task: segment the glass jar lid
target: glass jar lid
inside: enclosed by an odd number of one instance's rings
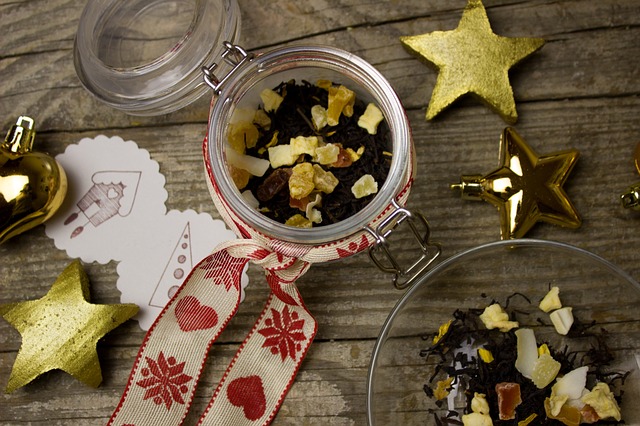
[[[202,66],[207,65],[221,57],[224,41],[238,41],[240,29],[240,13],[236,0],[158,0],[150,2],[146,0],[93,0],[88,2],[82,13],[75,41],[74,58],[76,71],[83,86],[98,99],[112,107],[134,115],[159,115],[177,110],[191,103],[209,90],[202,77]]]

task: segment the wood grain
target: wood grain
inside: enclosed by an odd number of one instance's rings
[[[545,47],[510,72],[519,115],[516,129],[541,155],[571,147],[581,151],[581,157],[565,188],[584,220],[578,231],[539,223],[528,237],[562,241],[600,254],[639,280],[640,213],[622,209],[617,198],[630,185],[640,181],[631,156],[640,136],[640,3],[636,0],[485,0],[485,4],[494,32],[504,36],[545,37]],[[242,17],[242,45],[255,52],[296,43],[333,45],[355,53],[374,65],[389,80],[404,104],[413,129],[418,164],[417,175],[408,206],[428,216],[433,238],[443,244],[443,258],[499,238],[498,212],[488,204],[463,201],[448,188],[463,174],[487,173],[497,166],[499,137],[505,123],[477,100],[465,97],[430,123],[424,117],[436,77],[435,71],[406,52],[397,37],[456,28],[465,0],[398,1],[324,0],[295,2],[288,0],[239,0]],[[105,134],[135,141],[157,161],[166,179],[167,209],[204,211],[218,218],[206,188],[200,146],[206,130],[209,99],[202,99],[182,110],[162,117],[132,117],[101,104],[87,93],[76,78],[73,62],[74,37],[84,0],[0,0],[0,124],[7,130],[18,115],[28,114],[38,119],[38,149],[55,155],[82,138]],[[333,264],[318,264],[298,282],[302,295],[320,324],[318,335],[274,423],[278,425],[365,425],[366,377],[371,351],[383,321],[401,295],[364,254]],[[104,378],[102,387],[91,390],[64,373],[52,371],[11,395],[0,395],[0,425],[104,425],[119,399],[144,332],[132,321],[111,332],[98,345]],[[41,297],[70,260],[39,227],[0,246],[0,304]],[[260,311],[268,293],[260,269],[252,265],[249,272],[251,283],[241,310],[212,351],[192,411],[201,410],[230,359]],[[85,265],[91,281],[92,300],[98,303],[118,303],[116,263]],[[20,344],[20,335],[4,321],[0,321],[0,386],[5,386]],[[394,248],[401,261],[411,259],[416,250],[407,246],[408,236],[402,235]],[[185,423],[195,424],[195,414]],[[629,330],[638,333],[638,324]]]

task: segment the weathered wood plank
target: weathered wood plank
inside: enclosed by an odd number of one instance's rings
[[[640,181],[632,160],[633,147],[640,139],[640,63],[640,4],[635,0],[584,1],[580,0],[485,0],[485,4],[494,32],[504,36],[545,37],[546,46],[510,72],[519,114],[517,130],[541,155],[571,147],[579,149],[582,155],[565,188],[584,220],[578,231],[539,223],[527,236],[568,242],[604,256],[639,280],[637,212],[622,210],[617,199],[627,186]],[[443,242],[445,258],[481,243],[498,240],[499,226],[497,210],[487,204],[462,201],[448,188],[461,174],[486,173],[497,166],[499,134],[505,126],[498,116],[474,99],[463,99],[429,123],[423,119],[437,73],[406,52],[398,41],[398,36],[453,29],[460,19],[465,0],[364,2],[357,0],[324,0],[313,2],[239,0],[243,21],[242,44],[255,51],[297,43],[328,44],[351,51],[372,63],[393,85],[406,107],[414,132],[418,166],[409,206],[427,214],[434,239]],[[85,0],[0,0],[0,124],[6,130],[20,114],[29,113],[38,120],[38,149],[55,155],[82,138],[105,134],[135,141],[157,161],[167,181],[167,209],[192,209],[219,217],[210,200],[204,178],[200,145],[206,131],[208,100],[204,99],[183,110],[164,117],[148,118],[131,117],[99,104],[80,85],[73,66],[73,38]],[[281,425],[365,425],[365,381],[370,353],[381,326],[400,295],[364,254],[333,264],[315,265],[298,283],[306,303],[319,321],[318,336],[274,424]],[[118,401],[144,334],[133,320],[104,337],[99,346],[105,383],[97,390],[88,388],[62,372],[52,372],[13,394],[0,396],[0,424],[103,425]],[[70,259],[38,228],[0,247],[0,304],[42,296]],[[260,269],[254,266],[249,271],[251,282],[241,309],[212,351],[194,406],[196,412],[208,403],[209,394],[261,309],[268,293]],[[92,300],[98,303],[118,303],[116,263],[85,265],[91,281]],[[19,334],[4,321],[0,321],[0,387],[5,385],[20,344]],[[409,237],[401,235],[394,250],[402,261],[410,260],[416,251],[408,246]],[[186,424],[195,424],[197,417],[193,414]]]

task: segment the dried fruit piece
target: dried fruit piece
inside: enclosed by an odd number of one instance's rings
[[[315,155],[316,149],[318,146],[318,138],[315,136],[306,137],[302,136],[298,136],[298,137],[290,139],[291,150],[291,154],[297,158],[299,155],[306,154],[313,156]]]
[[[552,386],[552,395],[567,395],[569,400],[575,400],[580,399],[586,386],[587,374],[589,367],[587,366],[583,366],[575,369],[566,374],[562,377],[557,379],[556,383]]]
[[[557,332],[562,335],[567,335],[574,321],[571,307],[565,307],[556,310],[552,312],[549,316]]]
[[[486,399],[486,395],[482,393],[475,392],[471,402],[471,408],[472,412],[488,415],[490,411],[489,405]]]
[[[584,423],[591,424],[595,423],[600,420],[600,417],[595,410],[590,406],[585,404],[580,410],[581,418],[581,422]]]
[[[353,113],[353,106],[355,102],[355,93],[343,85],[337,86],[339,87],[332,86],[328,88],[329,96],[328,96],[327,119],[328,126],[336,126],[339,122],[339,117],[343,114],[349,118]]]
[[[307,219],[307,218],[300,214],[296,214],[285,221],[285,225],[286,225],[299,228],[312,228],[312,222]]]
[[[493,426],[492,418],[488,415],[472,412],[473,413],[466,414],[461,417],[463,426]]]
[[[314,171],[311,163],[306,162],[297,165],[293,168],[292,173],[289,179],[289,190],[291,197],[299,199],[307,196],[315,189],[314,180]]]
[[[316,162],[323,165],[329,165],[334,163],[338,160],[338,156],[340,152],[340,146],[330,143],[323,146],[316,148],[314,160]]]
[[[299,156],[293,154],[291,149],[291,145],[287,144],[282,145],[278,145],[268,148],[268,154],[270,163],[272,168],[276,169],[283,166],[290,166],[294,164],[297,160]]]
[[[550,349],[546,343],[544,343],[538,347],[538,356],[540,356],[545,353],[551,355]]]
[[[527,426],[533,422],[537,417],[537,413],[533,413],[526,418],[526,419],[519,421],[517,426]]]
[[[480,316],[480,318],[484,324],[488,329],[492,329],[497,328],[502,332],[506,332],[513,328],[520,326],[517,322],[513,321],[509,321],[509,316],[498,303],[487,306]]]
[[[313,164],[314,176],[313,180],[315,188],[319,191],[326,193],[332,193],[336,186],[338,185],[339,181],[330,171],[325,171],[322,167],[317,164]]]
[[[238,152],[243,154],[245,152],[245,148],[254,148],[259,137],[259,132],[256,126],[249,122],[240,122],[242,123],[230,124],[227,137],[230,145]]]
[[[363,115],[359,118],[358,122],[358,126],[365,129],[370,134],[376,134],[378,125],[382,121],[384,117],[381,111],[375,104],[369,103]]]
[[[262,101],[264,109],[267,112],[276,111],[284,99],[280,94],[271,89],[267,88],[260,93],[260,97]]]
[[[320,130],[328,124],[327,119],[327,110],[323,106],[319,105],[314,105],[311,109],[311,113],[312,121],[316,130]]]
[[[496,383],[495,390],[498,396],[499,416],[500,420],[508,420],[515,419],[515,408],[522,403],[520,388],[519,383],[506,382]]]
[[[228,166],[230,176],[234,183],[237,189],[242,190],[248,183],[251,175],[248,171],[233,166],[232,164]]]
[[[580,411],[574,407],[566,405],[562,405],[555,415],[552,410],[551,403],[549,398],[546,398],[544,404],[546,413],[548,418],[557,420],[568,426],[577,426],[580,424],[581,416]]]
[[[343,168],[350,167],[353,163],[353,161],[348,151],[340,147],[339,152],[337,158],[335,162],[330,165],[333,167],[339,168]]]
[[[352,186],[351,191],[356,198],[361,198],[378,192],[378,185],[372,175],[366,174],[358,179]]]
[[[441,380],[437,382],[436,387],[434,391],[434,396],[436,400],[440,400],[444,399],[449,395],[452,382],[454,378],[450,376],[446,379]]]
[[[532,329],[522,328],[515,331],[515,333],[517,340],[517,358],[515,362],[515,367],[524,377],[531,378],[535,363],[538,358],[538,353],[536,340],[534,332]]]
[[[271,126],[271,118],[267,115],[265,111],[261,109],[258,109],[255,113],[253,119],[253,123],[261,127],[266,130],[269,130]]]
[[[557,376],[562,365],[549,354],[543,354],[536,360],[531,376],[533,383],[540,389],[542,389],[551,383]]]
[[[269,161],[255,157],[238,153],[233,149],[228,149],[226,152],[226,159],[229,164],[234,167],[245,170],[254,176],[263,176],[268,169],[269,165]]]
[[[364,146],[360,146],[357,151],[355,151],[351,148],[346,148],[345,150],[353,162],[355,162],[359,160],[362,156],[365,150]]]
[[[599,382],[594,386],[590,392],[582,396],[581,400],[586,404],[594,409],[600,418],[604,419],[608,418],[612,418],[618,421],[621,421],[621,416],[620,409],[615,399],[614,395],[607,384],[603,382]]]
[[[488,364],[494,361],[494,358],[492,353],[488,350],[484,348],[479,348],[478,350],[478,354],[482,361]]]
[[[543,311],[548,313],[553,310],[561,308],[562,306],[559,296],[559,287],[553,286],[549,291],[539,303],[539,308]]]
[[[288,185],[289,179],[292,173],[292,169],[288,168],[280,168],[273,171],[256,189],[256,195],[257,199],[263,202],[269,201],[271,199],[284,188]]]
[[[436,344],[445,336],[449,329],[453,321],[454,320],[450,320],[445,323],[444,323],[439,327],[437,335],[435,335],[433,339],[433,344],[435,345]]]
[[[320,194],[316,193],[315,199],[312,201],[307,203],[305,210],[306,217],[313,223],[322,223],[322,217],[321,212],[314,207],[321,205],[322,198]]]

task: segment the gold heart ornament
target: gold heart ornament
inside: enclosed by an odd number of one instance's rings
[[[47,154],[32,151],[35,134],[34,119],[22,115],[10,129],[0,148],[0,244],[15,236],[28,230],[42,223],[51,217],[61,205],[67,192],[67,180],[65,172],[56,160]]]

